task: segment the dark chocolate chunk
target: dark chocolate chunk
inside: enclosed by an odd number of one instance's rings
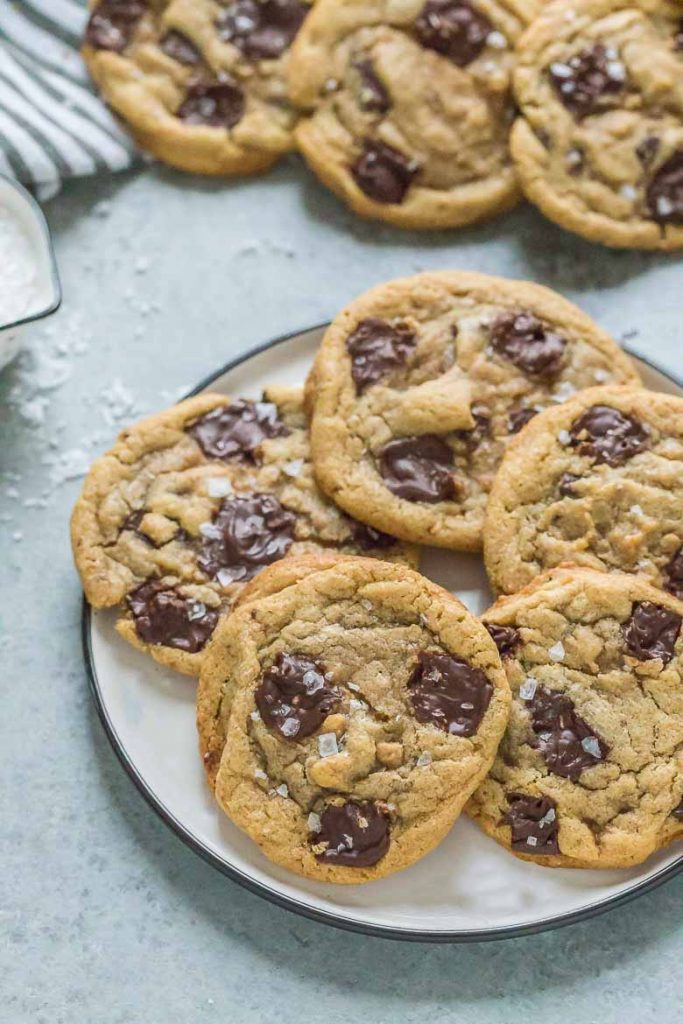
[[[483,622],[484,625],[494,641],[502,659],[513,655],[517,649],[521,641],[520,635],[517,629],[512,627]]]
[[[126,600],[133,617],[138,636],[147,644],[168,646],[189,653],[195,653],[202,650],[215,628],[218,618],[218,611],[206,608],[200,601],[182,596],[177,589],[157,580],[148,580],[127,595]]]
[[[242,119],[245,108],[245,97],[240,87],[231,78],[214,83],[196,82],[190,86],[181,105],[176,112],[176,117],[189,125],[203,125],[231,129]]]
[[[348,802],[341,805],[329,804],[320,816],[321,828],[320,832],[311,837],[315,846],[326,843],[326,849],[316,855],[317,861],[352,867],[370,867],[378,863],[387,852],[390,844],[389,816],[377,803],[364,802],[360,803]]]
[[[533,730],[537,735],[537,745],[543,756],[547,766],[552,772],[576,782],[583,770],[604,760],[611,749],[576,712],[572,701],[566,694],[538,685],[534,696],[525,702],[530,710]]]
[[[636,147],[635,151],[638,158],[644,167],[648,167],[656,156],[661,144],[660,139],[655,136],[646,136]]]
[[[369,59],[357,59],[353,64],[360,77],[360,87],[359,102],[362,109],[382,114],[387,113],[391,106],[390,96],[386,87],[377,74],[372,63]]]
[[[231,43],[250,59],[255,61],[279,58],[290,46],[302,25],[310,9],[309,5],[298,0],[237,0],[229,4],[215,24],[220,38]]]
[[[363,144],[363,151],[351,168],[352,175],[359,188],[373,201],[385,204],[401,204],[418,170],[416,163],[395,148],[377,140],[366,139]]]
[[[538,410],[532,407],[520,405],[510,409],[508,413],[508,432],[511,434],[516,434],[532,419],[538,414]]]
[[[550,65],[549,74],[552,83],[563,104],[578,117],[584,117],[606,107],[611,98],[622,91],[625,85],[626,75],[624,66],[618,59],[617,53],[600,43],[583,50],[569,58],[566,63],[556,62]]]
[[[453,478],[453,450],[437,435],[428,435],[400,438],[387,443],[380,453],[380,472],[389,490],[399,497],[409,501],[435,503],[455,498],[455,486]]]
[[[135,31],[138,22],[147,10],[146,0],[102,0],[91,13],[86,29],[85,42],[97,49],[122,52],[130,42]]]
[[[195,438],[206,456],[227,461],[234,460],[255,462],[259,446],[266,439],[287,435],[289,432],[279,418],[277,408],[274,404],[240,399],[226,406],[221,406],[206,414],[188,427],[186,431]]]
[[[270,494],[254,494],[239,496],[224,500],[208,532],[204,537],[198,563],[201,569],[210,577],[218,576],[221,585],[233,581],[243,581],[252,578],[263,566],[268,565],[284,556],[292,545],[296,515],[284,508],[276,497]]]
[[[423,651],[418,654],[418,662],[407,684],[415,716],[418,721],[431,724],[453,735],[470,736],[476,733],[489,705],[493,691],[493,687],[484,672],[465,661],[452,655]]]
[[[683,599],[683,546],[677,550],[664,568],[664,588],[678,598]]]
[[[662,224],[683,224],[683,149],[678,149],[657,169],[646,188],[646,197],[647,205],[653,219]]]
[[[144,534],[140,533],[139,528],[146,513],[144,509],[141,509],[130,513],[123,522],[121,527],[121,531],[129,531],[137,533],[146,540],[149,540]]]
[[[683,820],[683,801],[681,801],[673,810],[670,815],[677,820]]]
[[[369,550],[373,549],[386,550],[394,547],[397,543],[397,539],[394,537],[356,520],[349,516],[344,516],[348,522],[351,533],[351,537],[354,543],[363,550]]]
[[[550,330],[534,314],[525,312],[507,312],[499,316],[491,326],[491,345],[496,352],[510,360],[514,365],[524,373],[546,379],[554,377],[561,369],[565,347],[567,343],[565,338]]]
[[[263,675],[255,693],[256,704],[263,720],[268,727],[275,730],[286,740],[296,741],[312,734],[319,728],[327,716],[338,704],[341,698],[339,689],[329,684],[325,666],[304,656],[281,653]]]
[[[386,321],[378,318],[367,318],[360,321],[345,343],[352,362],[351,371],[357,393],[361,393],[368,387],[375,384],[392,371],[403,365],[417,345],[414,332],[404,324],[393,325]]]
[[[494,28],[488,18],[467,0],[427,0],[415,22],[415,32],[421,44],[447,57],[458,66],[463,67],[469,64],[477,58],[485,47],[487,38]]]
[[[465,444],[470,452],[474,451],[489,435],[490,429],[490,415],[487,407],[480,404],[475,404],[471,406],[471,413],[475,421],[474,427],[468,430],[459,430],[454,432],[456,437]]]
[[[502,819],[502,823],[511,826],[511,846],[514,851],[536,855],[552,855],[559,854],[558,831],[558,822],[555,803],[551,798],[543,796],[534,796],[522,793],[507,793],[509,809]]]
[[[645,601],[634,604],[631,617],[622,628],[628,654],[641,661],[660,659],[665,666],[673,659],[675,645],[681,629],[682,619],[680,615],[654,603]]]
[[[190,66],[199,64],[202,60],[201,53],[191,39],[181,32],[172,28],[163,37],[160,42],[160,47],[166,55],[182,64]]]
[[[683,17],[678,23],[674,33],[674,50],[678,52],[683,50]]]
[[[570,444],[578,449],[579,453],[592,458],[596,463],[614,466],[622,465],[649,446],[649,431],[639,420],[612,407],[597,404],[588,409],[572,423],[570,430]]]
[[[577,496],[573,485],[580,477],[567,472],[562,475],[558,484],[558,491],[561,497],[573,498]]]

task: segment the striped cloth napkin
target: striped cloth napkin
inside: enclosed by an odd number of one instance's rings
[[[64,178],[88,175],[103,171],[116,172],[130,167],[137,159],[134,146],[107,108],[96,95],[77,48],[89,13],[84,0],[0,0],[0,172],[17,178],[34,189],[39,198],[46,199],[57,193]]]

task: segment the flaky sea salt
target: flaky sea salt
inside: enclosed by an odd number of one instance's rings
[[[563,445],[569,445],[571,440],[571,436],[567,430],[560,430],[557,436],[558,441]]]
[[[211,522],[207,522],[200,524],[199,531],[203,537],[213,540],[220,540],[223,538],[223,534],[221,530]]]
[[[424,767],[429,766],[432,762],[432,755],[427,751],[423,751],[419,756],[416,762],[417,767]]]
[[[283,465],[283,470],[286,475],[292,478],[296,478],[300,475],[304,465],[304,459],[296,459],[288,462]]]
[[[202,619],[206,613],[206,607],[201,601],[196,601],[189,607],[188,616],[189,621],[196,621]]]
[[[566,654],[564,646],[561,641],[559,641],[551,647],[550,647],[548,652],[551,659],[556,662],[562,662]]]
[[[318,738],[318,748],[321,759],[338,754],[338,745],[335,733],[331,732],[332,733],[323,733]]]
[[[596,737],[592,736],[582,738],[581,745],[584,751],[597,759],[601,759],[602,754],[599,742]]]
[[[320,816],[314,812],[309,813],[307,821],[309,830],[313,833],[320,833],[322,826]]]
[[[283,736],[290,739],[297,735],[300,730],[300,724],[298,720],[294,718],[287,718],[281,724],[280,729]]]
[[[210,498],[222,498],[231,494],[233,489],[229,480],[223,477],[212,477],[207,480],[207,493]]]
[[[250,714],[250,718],[254,721],[259,721],[261,720],[261,716],[258,710],[253,710]]]
[[[289,791],[287,786],[284,782],[275,788],[275,793],[284,798],[287,798],[289,795]]]
[[[532,700],[535,694],[538,684],[536,679],[532,677],[527,677],[523,684],[520,686],[519,695],[524,700]]]
[[[267,780],[268,777],[266,772],[261,769],[256,769],[254,772],[254,778],[261,780]]]

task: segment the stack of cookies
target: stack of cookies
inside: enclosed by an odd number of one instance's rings
[[[271,388],[260,401],[202,393],[123,432],[113,449],[93,465],[73,514],[71,539],[87,598],[97,608],[116,607],[121,636],[163,664],[199,678],[197,718],[205,775],[220,807],[273,861],[313,879],[352,883],[375,879],[416,862],[444,837],[464,807],[487,833],[518,856],[549,866],[616,867],[636,865],[683,830],[683,399],[643,390],[636,368],[613,340],[576,307],[539,285],[445,271],[391,282],[366,293],[342,311],[328,328],[304,388]],[[419,545],[482,553],[497,602],[478,620],[457,599],[418,572]]]
[[[367,0],[94,0],[82,54],[107,103],[126,121],[139,144],[167,163],[196,173],[240,176],[265,170],[283,153],[297,147],[318,177],[360,215],[415,229],[456,227],[480,221],[515,206],[523,194],[551,220],[594,241],[627,248],[674,249],[683,246],[683,14],[678,0]]]

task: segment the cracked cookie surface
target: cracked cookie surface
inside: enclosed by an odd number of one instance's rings
[[[511,149],[524,192],[552,221],[593,241],[619,247],[671,249],[683,246],[683,38],[680,3],[655,0],[563,0],[547,5],[518,43],[514,88],[521,113],[511,132]]]
[[[406,227],[435,228],[469,224],[513,206],[520,196],[508,148],[508,136],[514,111],[510,85],[515,40],[536,9],[535,1],[493,0],[319,0],[292,49],[288,75],[291,98],[310,113],[296,128],[297,144],[314,172],[358,214]]]
[[[96,608],[120,606],[117,628],[126,639],[166,665],[192,675],[198,674],[205,646],[216,625],[260,570],[281,557],[311,553],[362,553],[416,564],[417,552],[343,514],[320,493],[314,482],[300,388],[272,387],[265,392],[263,401],[231,400],[219,394],[201,394],[124,431],[115,446],[92,466],[73,514],[71,531],[74,555],[88,601]]]
[[[485,507],[493,479],[508,442],[528,419],[547,406],[561,401],[576,390],[600,383],[639,383],[639,378],[629,358],[585,314],[553,292],[536,285],[464,272],[432,272],[383,284],[360,297],[339,314],[326,333],[307,384],[315,472],[322,489],[353,516],[411,541],[473,551],[480,547]]]
[[[265,169],[283,153],[293,148],[293,130],[298,116],[288,100],[285,79],[289,48],[310,10],[311,0],[231,0],[225,4],[208,0],[100,0],[93,5],[83,44],[83,56],[107,103],[126,120],[137,142],[163,161],[189,171],[214,175],[251,174]]]
[[[548,866],[613,868],[636,865],[683,830],[683,638],[681,631],[682,602],[635,577],[569,567],[546,574],[519,593],[500,600],[482,616],[499,646],[513,697],[509,724],[490,773],[468,804],[468,812],[487,833],[518,856]]]
[[[532,421],[509,448],[492,487],[484,530],[484,552],[487,571],[495,592],[512,593],[529,583],[538,573],[566,562],[603,570],[619,570],[640,575],[679,597],[683,597],[683,399],[636,388],[588,389]]]
[[[202,668],[196,706],[200,745],[208,780],[222,809],[273,861],[309,878],[342,883],[366,882],[408,866],[431,850],[447,833],[467,799],[490,766],[507,720],[510,695],[497,651],[487,632],[456,598],[408,568],[371,559],[347,557],[336,562],[288,559],[271,567],[257,580],[252,598],[219,625]]]

